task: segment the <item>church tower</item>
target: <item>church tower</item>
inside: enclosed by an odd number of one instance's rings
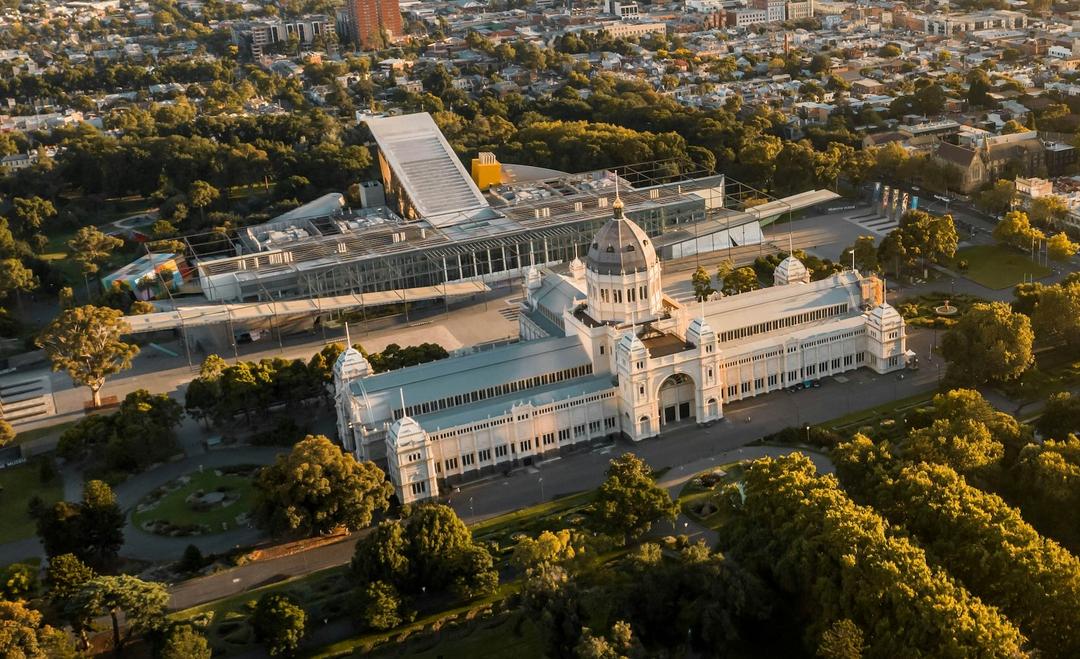
[[[623,215],[623,203],[616,190],[616,198],[613,204],[613,217],[602,226],[594,237],[587,254],[585,268],[589,315],[595,320],[606,323],[639,323],[659,318],[662,308],[661,267],[651,240],[639,226]]]

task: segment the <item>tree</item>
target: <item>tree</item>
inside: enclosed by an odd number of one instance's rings
[[[116,502],[114,494],[107,484],[98,480],[92,480],[85,483],[82,501],[77,504],[61,501],[43,512],[37,519],[37,531],[49,557],[70,553],[90,565],[99,567],[111,565],[115,560],[123,541],[124,514]]]
[[[13,292],[29,292],[38,287],[38,280],[32,270],[28,268],[17,258],[0,259],[0,296],[6,297]]]
[[[10,423],[5,420],[0,419],[0,449],[14,441],[16,437],[16,433]]]
[[[57,659],[75,656],[67,635],[60,631],[42,623],[42,614],[20,602],[0,601],[0,656],[13,659]]]
[[[1045,236],[1039,229],[1032,227],[1027,214],[1022,211],[1013,211],[1006,214],[1002,220],[996,225],[993,231],[993,238],[1001,243],[1011,245],[1026,250],[1030,249],[1035,241],[1042,240]]]
[[[1046,195],[1032,199],[1029,211],[1032,222],[1039,226],[1055,226],[1067,216],[1069,209],[1068,204],[1065,199],[1057,195]]]
[[[28,198],[15,197],[13,201],[15,218],[18,222],[19,232],[24,238],[41,229],[45,221],[57,215],[56,207],[51,202],[36,196]]]
[[[701,301],[706,299],[716,291],[712,286],[711,277],[706,269],[699,265],[690,278],[697,301]]]
[[[310,535],[330,532],[341,525],[352,531],[369,526],[374,512],[388,507],[393,488],[381,470],[371,462],[357,462],[351,453],[346,453],[324,436],[309,436],[297,444],[287,456],[279,456],[275,463],[262,469],[255,480],[256,500],[255,515],[260,524],[275,534],[294,533]]]
[[[856,269],[866,273],[878,272],[879,268],[878,253],[875,244],[875,237],[868,235],[864,235],[857,238],[853,245],[844,250],[840,258],[841,263],[845,265],[852,263],[852,255],[854,255],[854,265]]]
[[[95,618],[102,615],[109,615],[112,622],[114,650],[119,653],[126,642],[135,636],[160,629],[165,623],[165,614],[170,595],[163,584],[145,581],[129,575],[99,576],[84,585],[75,596],[75,605],[80,621],[79,626],[86,626]],[[120,621],[122,615],[126,625],[126,631],[122,636]]]
[[[123,240],[114,236],[105,234],[95,227],[91,226],[84,226],[79,229],[71,240],[67,244],[73,258],[79,265],[86,280],[88,297],[91,295],[88,277],[98,272],[100,264],[107,260],[116,250],[123,246]]]
[[[908,210],[901,218],[898,228],[891,232],[882,243],[881,248],[887,251],[892,250],[906,265],[913,265],[921,262],[925,269],[927,263],[939,263],[954,256],[958,245],[958,237],[952,217],[948,215],[942,216],[934,216],[919,210]],[[888,238],[893,243],[886,247]]]
[[[866,656],[1022,656],[1024,639],[1019,629],[995,608],[983,603],[948,573],[927,560],[927,553],[902,533],[897,533],[873,508],[856,505],[833,476],[819,476],[811,460],[800,453],[754,461],[745,469],[741,486],[726,490],[730,512],[720,537],[725,539],[727,553],[742,566],[769,576],[808,629],[812,641],[837,620],[848,619],[865,632]]]
[[[557,532],[544,530],[534,539],[527,536],[520,538],[514,548],[511,560],[519,569],[524,570],[538,565],[542,563],[560,563],[573,559],[577,553],[572,543],[572,536],[569,530],[564,529]]]
[[[867,469],[859,463],[859,450],[852,451],[842,445],[838,450],[838,469],[846,489],[914,536],[945,569],[989,605],[997,606],[1030,638],[1039,654],[1049,657],[1075,657],[1080,649],[1080,630],[1072,622],[1080,617],[1080,561],[1055,542],[1043,537],[999,497],[968,484],[962,475],[945,465],[882,463],[880,469]]]
[[[401,603],[397,591],[392,585],[382,581],[375,581],[362,588],[359,605],[361,620],[368,628],[379,631],[391,629],[398,626],[403,621],[400,612]]]
[[[1044,438],[1062,440],[1067,440],[1070,434],[1080,434],[1080,397],[1066,391],[1054,394],[1049,397],[1040,417],[1036,422],[1036,427]]]
[[[270,657],[291,654],[298,648],[306,629],[307,614],[290,596],[276,593],[266,593],[259,598],[251,619],[256,638],[263,643]]]
[[[754,290],[760,287],[755,271],[750,267],[740,267],[733,271],[723,279],[723,283],[722,292],[726,295],[733,295]]]
[[[185,624],[178,624],[171,627],[165,637],[160,648],[157,653],[157,659],[210,659],[212,652],[206,638],[191,625]]]
[[[976,201],[977,206],[989,213],[996,215],[1004,213],[1011,209],[1016,199],[1015,185],[1013,181],[999,179],[989,188],[978,194]]]
[[[989,382],[1001,382],[1018,378],[1033,362],[1032,346],[1034,339],[1030,321],[1026,316],[1013,312],[1007,303],[974,304],[969,310],[958,318],[956,324],[944,335],[942,343],[942,354],[948,362],[948,377],[954,382],[964,384],[981,384]]]
[[[1080,245],[1070,240],[1067,234],[1062,231],[1050,237],[1047,241],[1047,251],[1049,258],[1059,261],[1067,261],[1080,250]]]
[[[628,539],[638,537],[650,529],[654,521],[664,518],[674,520],[678,513],[678,508],[671,498],[669,493],[656,485],[647,464],[631,452],[611,461],[604,481],[598,489],[594,503],[595,517],[598,527],[605,532]]]
[[[129,328],[119,310],[86,305],[63,311],[38,337],[37,344],[44,349],[50,359],[54,371],[65,370],[75,383],[86,386],[90,389],[94,407],[101,406],[100,392],[107,376],[117,373],[130,367],[135,356],[140,351],[137,346],[123,342],[120,338]]]
[[[988,105],[991,100],[989,94],[992,88],[991,82],[987,73],[984,69],[976,67],[969,72],[967,79],[968,88],[967,97],[969,105],[976,107],[984,107]]]
[[[849,619],[843,619],[835,622],[826,629],[822,634],[815,654],[822,659],[861,659],[865,648],[864,641],[864,635],[857,625]]]
[[[903,445],[903,454],[911,460],[948,465],[959,472],[966,473],[995,464],[1003,457],[1005,444],[1018,445],[1020,437],[1020,427],[1011,416],[997,411],[974,389],[956,389],[935,396],[933,408],[934,419],[929,426],[912,430]]]
[[[1044,287],[1035,305],[1031,320],[1035,333],[1042,341],[1062,343],[1075,350],[1080,349],[1080,282]]]
[[[46,576],[46,583],[49,588],[49,595],[52,600],[62,602],[67,600],[77,593],[83,586],[97,576],[95,571],[73,554],[69,553],[52,556],[49,560]]]
[[[197,180],[192,183],[188,193],[188,196],[191,206],[199,209],[201,222],[205,225],[205,208],[211,205],[220,195],[219,190],[205,181]]]

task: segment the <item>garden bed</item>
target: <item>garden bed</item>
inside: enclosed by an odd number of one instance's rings
[[[155,489],[140,501],[132,514],[132,522],[142,530],[159,535],[177,537],[214,534],[250,524],[250,511],[254,501],[253,478],[257,465],[237,465],[188,474]]]

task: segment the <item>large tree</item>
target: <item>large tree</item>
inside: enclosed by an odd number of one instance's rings
[[[192,183],[188,193],[188,196],[191,206],[199,209],[201,222],[205,225],[205,209],[215,201],[220,195],[219,190],[207,182],[201,180],[197,180]]]
[[[634,454],[628,453],[611,461],[604,481],[598,489],[594,505],[597,525],[606,532],[626,539],[638,537],[649,530],[654,522],[661,519],[674,520],[678,512],[678,508],[667,491],[660,488],[655,484],[648,465]]]
[[[89,277],[97,273],[101,264],[109,258],[113,252],[123,246],[123,240],[117,237],[105,234],[95,227],[91,226],[84,226],[79,229],[71,240],[67,244],[74,261],[79,264],[86,282],[88,296],[92,295],[89,282]]]
[[[934,418],[930,425],[912,430],[903,444],[903,452],[910,460],[946,464],[963,474],[997,463],[1004,454],[1006,444],[1019,448],[1021,428],[1014,418],[993,408],[978,391],[971,389],[955,389],[935,396],[932,413]]]
[[[715,292],[709,272],[704,267],[700,266],[694,271],[691,277],[691,281],[695,296],[699,302],[706,299]]]
[[[1012,380],[1020,376],[1033,362],[1032,348],[1034,337],[1031,327],[1031,322],[1026,316],[1013,312],[1008,304],[1000,302],[975,304],[965,313],[959,317],[954,327],[942,338],[942,354],[949,363],[948,375],[951,380],[959,384],[977,384]]]
[[[1080,282],[1044,287],[1035,305],[1032,317],[1032,323],[1035,332],[1041,341],[1056,343],[1063,343],[1075,350],[1080,349]]]
[[[840,258],[840,263],[845,267],[854,263],[855,268],[867,274],[877,272],[879,267],[878,253],[874,236],[864,235],[858,237],[852,245],[844,250]]]
[[[120,310],[86,305],[65,310],[48,325],[36,341],[45,350],[55,371],[65,370],[75,383],[86,386],[90,389],[94,407],[101,406],[100,391],[107,377],[130,367],[139,350],[138,346],[121,341],[122,336],[129,328]]]
[[[996,215],[1009,211],[1016,199],[1016,191],[1014,181],[999,179],[990,187],[978,195],[976,199],[977,206],[990,213]]]
[[[20,602],[0,601],[0,656],[11,659],[63,659],[76,656],[69,640],[64,632],[42,624],[42,614]]]
[[[73,603],[79,619],[78,626],[86,628],[98,616],[109,615],[112,625],[114,650],[119,653],[126,642],[135,636],[160,629],[165,623],[165,615],[170,595],[163,584],[145,581],[129,575],[99,576],[85,584],[76,595]],[[124,621],[125,632],[121,632],[121,617]]]
[[[935,216],[920,210],[908,210],[901,218],[898,228],[889,234],[879,247],[883,259],[893,256],[898,257],[906,265],[921,264],[925,268],[928,263],[939,263],[954,256],[958,245],[958,237],[953,219],[950,215]]]
[[[72,554],[80,560],[98,567],[109,566],[114,562],[123,541],[124,514],[116,502],[114,494],[107,484],[98,480],[91,480],[84,485],[83,500],[78,503],[61,501],[40,513],[37,519],[37,531],[48,555],[54,557],[64,554]]]
[[[1041,415],[1036,423],[1037,428],[1044,438],[1050,438],[1064,441],[1072,434],[1080,434],[1080,395],[1074,395],[1070,392],[1060,392],[1049,397]]]
[[[994,226],[993,236],[998,242],[1027,250],[1031,249],[1035,241],[1043,240],[1045,236],[1040,229],[1032,227],[1028,215],[1022,211],[1011,211],[1005,215],[1003,219]]]
[[[369,525],[375,510],[386,510],[393,488],[381,470],[371,462],[360,462],[325,437],[309,435],[297,444],[287,456],[279,456],[275,464],[262,468],[256,480],[256,520],[275,534],[296,533],[306,535],[325,533],[342,526],[354,531]]]

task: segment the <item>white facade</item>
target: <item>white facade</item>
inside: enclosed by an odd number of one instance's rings
[[[866,366],[881,374],[906,366],[905,324],[899,314],[882,300],[881,281],[850,270],[813,283],[802,263],[790,257],[777,268],[772,287],[685,307],[662,293],[661,267],[649,238],[635,223],[623,217],[617,200],[614,217],[596,233],[585,262],[575,259],[566,275],[534,268],[527,276],[520,318],[520,343],[376,375],[356,350],[344,352],[335,368],[339,436],[356,457],[385,463],[402,504],[435,496],[448,484],[551,457],[573,446],[616,434],[638,442],[689,421],[705,425],[723,418],[723,404]]]

